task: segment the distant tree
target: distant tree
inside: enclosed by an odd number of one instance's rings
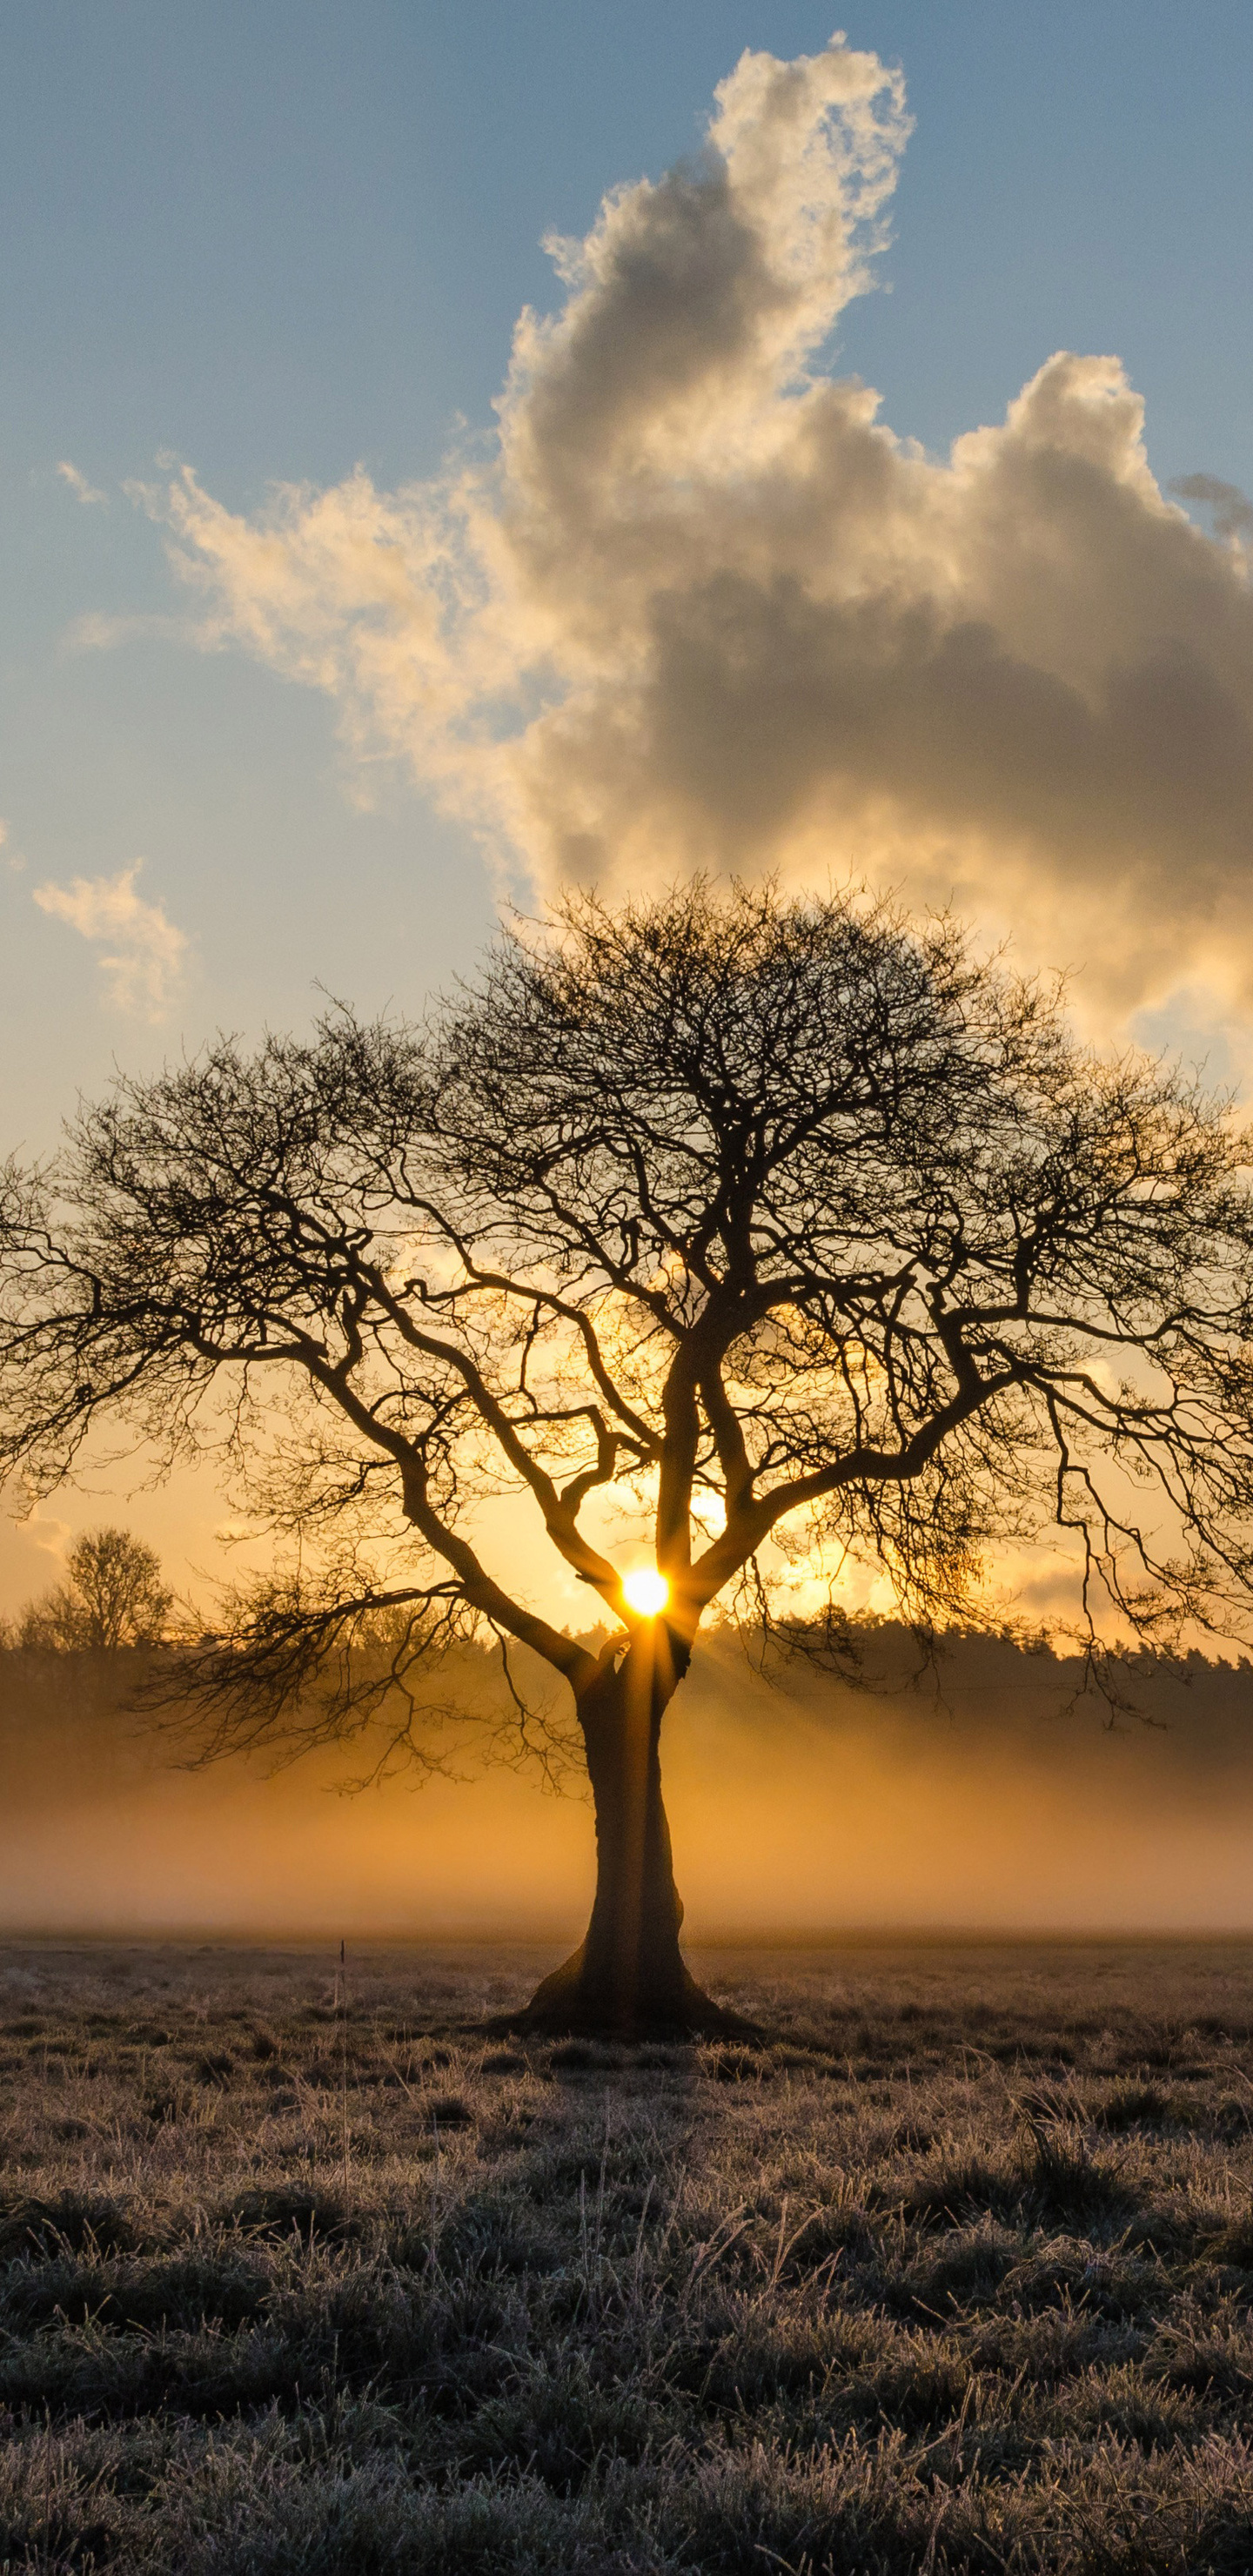
[[[1086,1616],[1153,1638],[1192,1622],[1248,1632],[1253,1494],[1253,1217],[1248,1149],[1223,1102],[1139,1056],[1105,1063],[1075,1045],[1054,994],[978,961],[948,922],[913,927],[886,906],[697,887],[615,910],[588,895],[502,937],[479,980],[416,1030],[333,1015],[310,1045],[275,1039],[250,1056],[228,1043],[150,1083],[128,1083],[79,1118],[58,1171],[9,1179],[1,1362],[4,1454],[44,1486],[65,1473],[98,1418],[121,1414],[167,1457],[220,1451],[275,1535],[279,1573],[240,1595],[181,1669],[219,1748],[350,1728],[467,1634],[526,1644],[568,1688],[595,1800],[599,1879],[586,1941],[533,1998],[533,2022],[553,2029],[715,2028],[719,2015],[687,1974],[660,1781],[660,1726],[704,1615],[721,1596],[777,1621],[796,1561],[877,1567],[917,1624],[976,1617],[988,1546],[1058,1533],[1075,1551]],[[609,1631],[603,1643],[524,1596],[494,1504],[516,1496]],[[625,1582],[609,1546],[619,1511],[647,1519],[656,1602]],[[839,1648],[838,1586],[821,1633]]]
[[[24,1648],[48,1651],[113,1653],[120,1649],[150,1646],[162,1640],[173,1604],[173,1595],[164,1584],[157,1552],[122,1528],[102,1527],[79,1536],[67,1557],[67,1580],[27,1606],[18,1625],[18,1641]]]

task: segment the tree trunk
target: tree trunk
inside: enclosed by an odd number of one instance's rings
[[[729,2033],[745,2027],[702,1992],[686,1968],[678,1943],[684,1909],[673,1879],[670,1835],[661,1794],[659,1743],[662,1714],[690,1661],[690,1649],[659,1621],[638,1638],[618,1670],[609,1669],[578,1704],[594,1801],[597,1848],[597,1888],[587,1935],[577,1952],[541,1984],[523,2016],[527,2028],[627,2037]]]

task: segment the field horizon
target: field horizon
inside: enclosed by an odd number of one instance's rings
[[[193,1922],[168,1926],[13,1925],[0,1927],[0,1959],[15,1951],[216,1951],[250,1954],[273,1951],[338,1961],[340,1939],[363,1953],[409,1951],[419,1954],[472,1949],[546,1954],[578,1942],[584,1926],[573,1918],[545,1927],[529,1920],[510,1930],[493,1923],[350,1926],[342,1936],[319,1924],[223,1926]],[[705,1928],[681,1941],[685,1953],[703,1962],[741,1953],[785,1954],[881,1951],[1043,1951],[1232,1948],[1253,1950],[1253,1919],[1247,1924],[1183,1926],[1079,1924],[1075,1926],[893,1923],[835,1924],[825,1927]]]

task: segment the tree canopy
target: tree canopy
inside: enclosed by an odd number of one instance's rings
[[[165,1584],[157,1552],[123,1528],[104,1526],[82,1533],[71,1545],[66,1561],[66,1580],[27,1605],[18,1625],[18,1642],[25,1648],[56,1652],[115,1653],[122,1649],[150,1647],[162,1641],[173,1605],[173,1594]]]
[[[744,1585],[764,1616],[787,1615],[797,1568],[830,1573],[835,1618],[851,1564],[872,1566],[917,1622],[975,1614],[988,1550],[1052,1537],[1073,1551],[1083,1612],[1144,1637],[1194,1622],[1247,1635],[1253,1493],[1250,1345],[1253,1244],[1249,1151],[1224,1102],[1175,1070],[1132,1054],[1106,1061],[1075,1043],[1056,992],[980,960],[949,921],[910,924],[886,904],[699,885],[615,908],[587,894],[504,932],[478,978],[413,1027],[333,1012],[309,1043],[274,1037],[252,1053],[230,1043],[82,1112],[54,1170],[9,1177],[0,1357],[4,1455],[31,1480],[64,1476],[97,1418],[121,1415],[165,1457],[220,1451],[278,1546],[275,1574],[240,1594],[193,1676],[227,1742],[299,1724],[318,1673],[337,1723],[455,1637],[486,1630],[534,1649],[570,1686],[597,1793],[602,1885],[644,1838],[657,1881],[670,1870],[656,1771],[656,1731],[706,1610]],[[528,1509],[586,1610],[567,1620],[519,1586],[496,1507],[506,1494]],[[660,1619],[635,1608],[623,1586],[612,1506],[624,1506],[669,1589]],[[634,1700],[647,1709],[639,1832],[607,1821],[636,1795],[621,1768]]]

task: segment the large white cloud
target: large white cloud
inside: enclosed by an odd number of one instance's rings
[[[332,490],[281,489],[262,518],[232,516],[186,475],[149,499],[203,600],[205,641],[240,641],[279,670],[331,692],[356,748],[400,753],[447,804],[472,817],[533,881],[662,877],[690,868],[877,874],[1016,930],[1036,955],[1083,962],[1117,1011],[1163,995],[1191,976],[1242,999],[1253,955],[1253,599],[1240,495],[1192,483],[1217,514],[1211,537],[1159,490],[1146,461],[1141,404],[1113,357],[1051,356],[996,427],[977,428],[936,461],[880,424],[874,394],[821,369],[822,346],[847,300],[864,289],[908,127],[899,77],[836,39],[821,55],[789,63],[747,53],[721,88],[699,161],[609,195],[586,242],[553,244],[566,292],[556,317],[520,319],[492,460],[389,495],[359,472]]]

